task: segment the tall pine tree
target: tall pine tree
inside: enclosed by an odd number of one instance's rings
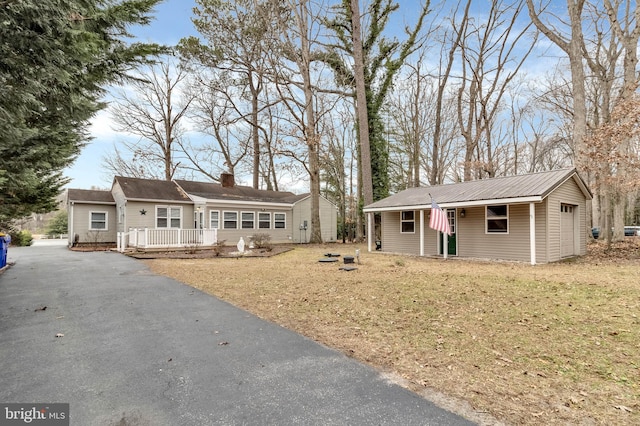
[[[90,118],[104,106],[100,101],[106,85],[124,80],[128,71],[164,50],[159,45],[127,42],[130,26],[149,24],[153,7],[162,0],[133,0],[129,1],[91,0],[0,0],[0,227],[6,227],[11,220],[33,213],[54,210],[56,203],[55,198],[67,182],[62,173],[63,169],[72,163],[89,139],[87,128]]]
[[[386,133],[381,111],[394,78],[407,58],[420,42],[419,38],[424,19],[429,11],[429,0],[419,8],[417,24],[412,28],[404,28],[408,38],[402,42],[394,38],[390,39],[384,36],[384,31],[392,15],[400,6],[390,0],[371,0],[368,4],[364,13],[367,17],[362,30],[362,59],[364,70],[364,83],[366,95],[373,192],[373,202],[389,196],[388,151]],[[341,4],[337,6],[335,18],[326,22],[327,26],[332,29],[338,42],[334,45],[324,59],[334,70],[338,84],[355,89],[356,77],[349,63],[354,60],[353,31],[350,0],[342,0]]]

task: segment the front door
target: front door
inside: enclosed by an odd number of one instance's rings
[[[448,209],[447,212],[451,234],[447,239],[448,255],[457,255],[456,230],[456,209]],[[443,255],[444,234],[440,233],[440,242],[439,246],[440,254]]]

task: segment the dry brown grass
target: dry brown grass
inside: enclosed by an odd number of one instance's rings
[[[433,389],[468,402],[476,411],[489,413],[504,423],[529,425],[550,424],[640,424],[640,279],[639,244],[635,241],[626,247],[626,259],[604,252],[601,245],[593,246],[594,255],[572,262],[534,266],[511,263],[431,259],[366,252],[365,246],[305,246],[271,258],[231,259],[147,260],[153,271],[173,277],[388,372],[394,372],[406,379],[413,390]],[[322,264],[317,261],[328,251],[352,256],[356,247],[361,249],[361,263],[355,272],[339,271],[340,264]]]

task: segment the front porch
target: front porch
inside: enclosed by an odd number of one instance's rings
[[[217,244],[217,229],[174,229],[145,228],[141,229],[131,229],[127,232],[117,232],[117,250],[123,253],[126,249],[149,250],[183,248],[187,248],[196,249],[200,247],[209,247]]]

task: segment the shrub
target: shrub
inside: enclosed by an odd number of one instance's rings
[[[259,233],[251,236],[251,241],[253,242],[254,248],[258,249],[262,249],[271,250],[272,248],[271,239],[271,235],[266,233]]]
[[[223,247],[225,246],[225,241],[227,240],[219,240],[213,245],[212,250],[216,257],[221,255],[223,251]]]
[[[11,244],[15,246],[31,246],[33,242],[33,238],[31,233],[27,230],[23,230],[19,231],[18,230],[10,232],[11,240]]]

